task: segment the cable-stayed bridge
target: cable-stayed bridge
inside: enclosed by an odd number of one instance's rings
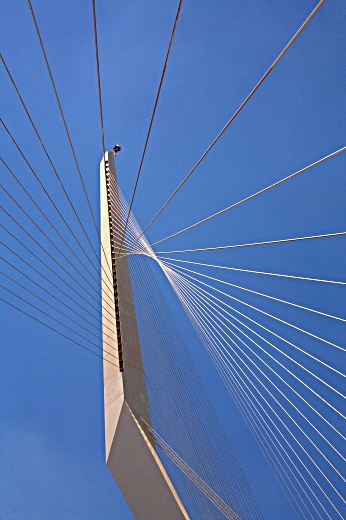
[[[181,27],[191,8],[179,2],[171,25],[153,107],[144,136],[134,183],[125,198],[119,186],[122,153],[117,145],[112,152],[108,147],[107,121],[115,116],[109,111],[109,62],[102,59],[103,28],[108,16],[93,0],[88,13],[96,70],[92,92],[98,109],[98,155],[92,168],[101,189],[86,186],[84,158],[80,158],[69,120],[73,111],[66,96],[62,99],[51,56],[56,51],[46,46],[44,12],[31,1],[23,12],[35,36],[42,77],[55,105],[54,118],[64,134],[64,151],[55,149],[52,111],[35,113],[39,94],[23,86],[22,71],[3,52],[2,61],[7,97],[2,124],[5,147],[2,159],[3,181],[2,299],[7,312],[17,320],[35,321],[44,338],[55,336],[69,345],[69,357],[78,349],[103,359],[106,458],[109,467],[135,518],[341,518],[345,517],[344,424],[344,258],[345,228],[343,192],[345,149],[338,133],[341,121],[325,99],[324,112],[329,108],[329,134],[317,133],[319,144],[299,165],[286,150],[285,168],[264,176],[260,165],[253,179],[239,191],[240,180],[228,187],[224,173],[234,166],[228,152],[217,157],[231,128],[241,133],[237,123],[250,115],[251,109],[274,75],[280,73],[302,38],[307,43],[331,16],[323,2],[313,5],[266,64],[226,117],[210,136],[200,153],[173,185],[163,169],[170,165],[163,157],[157,180],[165,176],[167,188],[157,190],[145,170],[155,135],[164,99]],[[249,451],[269,466],[261,472],[268,485],[255,484],[256,464],[243,467],[224,427],[225,415],[249,436]],[[219,406],[210,386],[215,368],[232,400],[232,405]],[[133,209],[144,186],[143,227],[137,222]],[[191,324],[174,315],[179,301]],[[330,96],[339,84],[335,74],[330,74]],[[268,514],[269,500],[277,500],[277,510]],[[306,137],[315,130],[301,125],[300,132]],[[25,122],[24,131],[17,125],[17,110]],[[244,170],[254,163],[245,153]],[[100,173],[96,175],[98,157],[102,157]],[[291,100],[297,98],[299,76]],[[268,128],[261,145],[272,136]],[[264,152],[275,157],[275,151],[268,147]],[[322,68],[317,59],[309,67]],[[217,172],[213,170],[213,153],[216,158]],[[100,192],[100,212],[95,197]]]

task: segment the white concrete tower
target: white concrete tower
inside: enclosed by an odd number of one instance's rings
[[[181,520],[189,518],[179,497],[156,452],[152,436],[148,431],[144,431],[145,422],[151,426],[151,421],[134,305],[130,275],[127,258],[123,256],[115,266],[116,255],[120,244],[123,228],[121,211],[114,160],[114,152],[107,152],[100,165],[100,192],[101,236],[104,252],[101,250],[102,266],[102,332],[104,355],[104,402],[106,459],[107,465],[131,510],[137,520]]]

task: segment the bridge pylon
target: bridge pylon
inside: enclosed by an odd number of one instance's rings
[[[100,164],[100,200],[102,257],[102,333],[103,347],[105,439],[106,457],[107,465],[133,514],[137,520],[181,520],[189,517],[169,477],[156,452],[153,436],[145,425],[151,426],[151,420],[133,297],[129,267],[127,257],[123,255],[119,260],[119,249],[124,231],[123,220],[118,188],[113,151],[108,151]]]

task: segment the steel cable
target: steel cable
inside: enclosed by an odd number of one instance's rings
[[[104,351],[105,353],[111,355],[112,357],[116,357],[114,355],[106,351],[101,347],[87,338],[77,332],[61,322],[47,313],[43,311],[34,305],[10,290],[6,287],[0,284],[0,288],[1,287],[31,307],[37,310],[51,319],[69,330],[86,341],[93,345],[97,348]]]
[[[87,239],[92,250],[98,261],[101,263],[99,258],[82,223],[74,206],[61,179],[47,150],[37,129],[29,112],[9,70],[3,58],[0,54],[1,59],[11,81],[21,102],[24,109],[33,128],[38,139],[49,162],[59,183],[70,206],[84,234]],[[32,8],[30,2],[30,0],[28,0],[31,10]],[[108,276],[106,272],[104,273]]]
[[[63,123],[65,130],[76,166],[83,190],[93,222],[95,229],[97,233],[102,250],[107,261],[108,267],[111,272],[101,239],[100,233],[96,223],[95,217],[90,202],[76,155],[70,134],[62,108],[51,70],[40,33],[34,12],[30,0],[28,2],[38,38],[50,78]]]
[[[0,184],[0,186],[3,190],[8,196],[17,206],[25,215],[30,221],[43,235],[48,241],[62,256],[69,265],[76,271],[79,276],[81,276],[88,286],[98,295],[99,295],[98,291],[95,288],[89,281],[66,256],[59,248],[49,237],[38,225],[23,208],[5,188]],[[112,308],[112,306],[109,302],[104,299],[102,295],[101,296],[102,300],[109,306]],[[102,287],[99,281],[91,275],[94,281],[98,284],[101,289]],[[73,277],[74,281],[76,279]]]
[[[45,213],[37,203],[26,189],[18,178],[3,159],[0,156],[0,160],[12,176],[22,189],[41,214],[63,242],[66,246],[88,273],[93,277],[93,276],[89,270],[85,265],[80,258],[66,241]],[[102,277],[101,277],[103,281],[108,287],[111,291],[112,289]],[[93,264],[94,268],[99,275],[99,272]]]
[[[95,267],[92,261],[87,253],[68,224],[60,211],[57,207],[53,200],[46,189],[36,173],[30,164],[28,160],[9,130],[1,118],[0,121],[14,144],[21,155],[37,181],[40,185],[44,192],[55,209],[69,231],[91,264]],[[99,263],[99,258],[98,261]]]
[[[46,293],[51,297],[56,300],[62,305],[71,311],[84,321],[101,333],[101,328],[97,326],[90,321],[60,299],[55,295],[43,287],[38,283],[8,261],[4,258],[0,256],[0,259],[13,269],[26,278],[36,286]],[[40,274],[34,267],[29,264],[24,260],[22,261],[25,263],[39,274]],[[102,327],[102,322],[95,317],[96,316],[90,315],[99,323]],[[103,335],[111,339],[114,339],[110,336],[104,331],[102,331]],[[62,291],[62,293],[70,299],[72,298]],[[49,282],[49,280],[42,275],[45,280]],[[77,303],[76,301],[72,299],[73,303]],[[7,248],[11,251],[15,254],[10,248]],[[82,307],[87,313],[88,311]],[[53,284],[57,289],[58,287]]]
[[[152,246],[156,245],[176,236],[181,234],[202,224],[246,202],[268,191],[273,188],[278,186],[298,175],[319,164],[329,159],[346,150],[346,146],[340,149],[307,166],[292,174],[276,182],[237,202],[187,227],[162,239],[155,242],[150,245]]]
[[[62,269],[69,277],[87,293],[89,297],[93,299],[97,303],[99,303],[97,299],[85,289],[85,287],[74,278],[56,259],[37,241],[33,238],[31,234],[27,231],[11,215],[2,207],[0,207],[1,210],[4,211],[11,220],[16,223],[17,226],[38,246],[50,257],[50,259],[54,261],[56,265]],[[101,304],[102,308],[113,318],[113,314]],[[111,309],[113,311],[112,306],[107,302],[106,302]]]
[[[317,12],[324,2],[324,0],[320,0],[320,1],[312,12],[288,43],[276,59],[243,102],[209,146],[176,189],[142,232],[143,235],[157,218],[192,174],[216,143],[254,94],[260,86],[284,55],[299,35]]]
[[[170,40],[167,51],[158,89],[155,101],[147,134],[136,179],[127,215],[124,228],[124,232],[119,249],[120,252],[122,246],[126,231],[136,192],[137,188],[148,143],[159,99],[164,78],[172,45],[180,13],[182,2],[184,0],[179,0],[179,2],[173,27]]]
[[[79,293],[62,278],[41,259],[26,246],[14,235],[6,228],[2,225],[0,226],[15,240],[25,249],[49,270],[71,290],[79,297],[100,314],[102,312],[96,307],[95,307]],[[106,316],[103,317],[114,327],[114,323]],[[2,244],[10,250],[15,254],[6,244]],[[111,328],[110,330],[114,331]]]
[[[118,366],[102,356],[99,355],[78,342],[69,337],[57,330],[38,319],[19,308],[2,298],[0,298],[0,300],[15,309],[34,320],[60,335],[84,349],[98,357],[104,361],[106,361],[111,364],[119,368]]]

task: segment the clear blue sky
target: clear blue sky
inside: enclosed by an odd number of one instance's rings
[[[6,520],[123,520],[133,518],[107,469],[104,460],[102,361],[4,305],[2,305],[1,390],[0,518]],[[327,0],[323,6],[198,169],[146,235],[153,243],[345,146],[345,1]],[[185,0],[183,6],[134,206],[139,224],[144,227],[188,172],[316,5],[317,0],[245,0],[229,1]],[[106,148],[118,143],[123,147],[117,158],[118,181],[128,200],[131,196],[177,5],[177,1],[97,0],[97,5]],[[345,153],[220,218],[158,246],[160,251],[223,245],[345,231]],[[99,209],[99,162],[102,156],[94,51],[91,1],[32,1],[91,203],[97,216]],[[26,0],[2,2],[1,51],[95,247],[97,242],[57,108]],[[198,340],[168,288],[163,286],[171,309],[185,338],[244,472],[266,519],[287,520],[295,517],[286,500]],[[224,253],[202,253],[197,261],[320,278],[343,280],[345,268],[341,239],[331,238],[302,244],[266,246]],[[2,117],[86,248],[88,242],[83,238],[7,76],[1,68]],[[252,278],[233,275],[232,280],[337,316],[344,312],[345,299],[340,290],[305,283]],[[42,196],[18,152],[1,129],[2,157],[41,204],[50,219],[61,229],[61,223]],[[344,342],[341,330],[325,320],[282,310],[282,315],[339,344]],[[26,210],[33,213],[33,208],[2,165],[3,184]],[[2,192],[2,205],[39,239],[39,234]],[[3,224],[39,255],[44,256],[7,217],[2,216]],[[3,231],[3,240],[26,259],[31,258]],[[6,251],[4,257],[29,275],[30,270]],[[3,283],[34,304],[34,300],[7,280]],[[30,308],[2,291],[6,299],[26,310]],[[46,223],[35,213],[35,220],[49,233]],[[9,266],[3,270],[18,279]]]

